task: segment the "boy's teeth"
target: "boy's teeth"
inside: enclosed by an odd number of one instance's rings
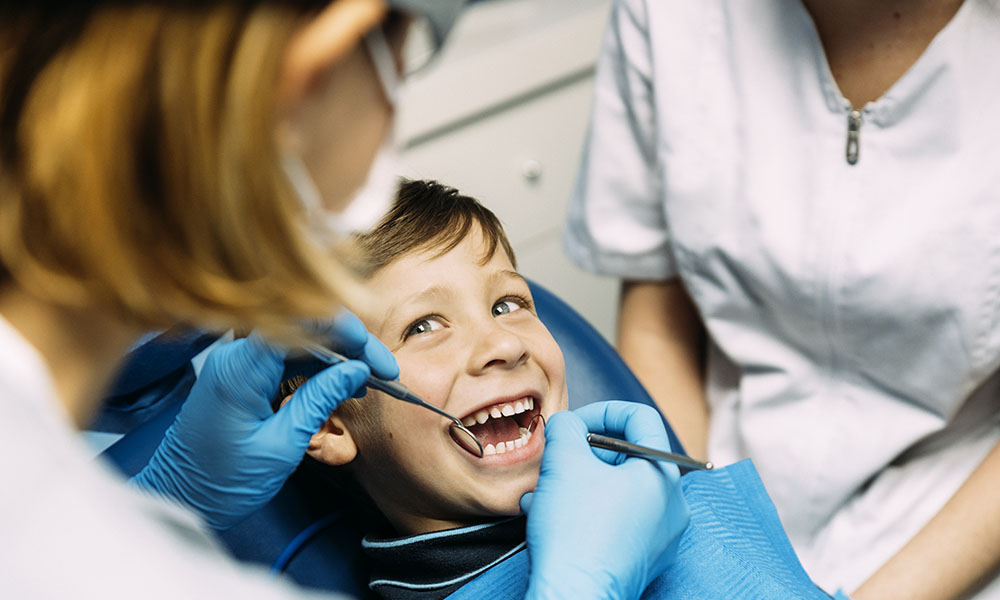
[[[469,427],[485,424],[491,418],[498,419],[523,413],[526,411],[534,410],[534,399],[530,396],[519,400],[482,409],[471,415],[464,417],[461,421],[464,426]],[[496,446],[491,454],[503,452],[500,448],[502,446],[507,450],[511,450],[515,447],[506,445],[514,441],[513,439],[511,442],[501,443]],[[519,429],[524,444],[531,435],[526,436],[527,429],[520,428]]]
[[[462,424],[468,427],[473,426],[477,424],[484,424],[490,418],[490,414],[485,411],[486,410],[481,410],[474,414],[475,415],[470,415],[462,419]]]
[[[496,405],[491,407],[482,409],[473,414],[462,419],[462,423],[466,426],[472,426],[478,424],[483,424],[491,418],[498,419],[504,417],[508,417],[534,409],[534,399],[531,397],[527,397],[515,401]]]
[[[521,448],[528,444],[533,434],[532,432],[525,428],[519,427],[519,436],[517,439],[503,442],[497,442],[495,445],[491,443],[486,444],[483,449],[483,456],[488,456],[501,454]]]

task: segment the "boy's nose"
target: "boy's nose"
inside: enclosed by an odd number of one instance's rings
[[[524,363],[529,357],[529,351],[522,338],[493,321],[492,326],[482,329],[477,336],[469,367],[471,372],[477,373],[496,368],[511,368]]]

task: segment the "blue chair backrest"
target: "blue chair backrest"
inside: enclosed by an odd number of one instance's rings
[[[358,597],[367,596],[367,563],[360,551],[360,539],[363,534],[351,509],[329,496],[325,487],[302,473],[295,473],[271,503],[236,526],[220,534],[222,540],[236,558],[270,566],[280,563],[284,572],[303,585],[342,592]],[[530,283],[538,314],[563,350],[571,408],[602,400],[626,400],[656,406],[648,394],[616,352],[589,323],[564,302],[538,284]],[[129,433],[105,452],[104,456],[128,475],[138,472],[147,461],[180,408],[181,402],[172,402],[171,406]],[[163,355],[162,340],[149,342],[158,346],[136,351],[137,359],[126,365],[121,376],[130,389],[142,388],[143,368],[154,375],[148,383],[150,389],[159,390],[158,383],[168,377],[178,377],[176,372],[165,374],[149,365],[148,357]],[[171,360],[180,369],[187,369],[187,360],[204,346],[200,338],[197,345],[174,344]],[[190,378],[181,377],[174,389],[184,391],[190,387]],[[667,426],[673,449],[684,452],[671,429]]]
[[[531,282],[530,286],[538,315],[552,334],[562,350],[565,360],[570,409],[574,409],[596,401],[617,400],[631,401],[647,405],[659,410],[648,393],[612,346],[575,310],[555,295],[536,283]],[[684,453],[683,448],[666,419],[661,413],[674,452]]]

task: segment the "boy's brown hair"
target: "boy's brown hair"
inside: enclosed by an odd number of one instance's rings
[[[516,269],[516,258],[500,221],[495,214],[473,198],[461,194],[455,189],[430,180],[404,180],[400,187],[393,207],[373,230],[355,238],[365,262],[362,272],[369,277],[405,254],[417,250],[435,250],[434,256],[441,256],[455,248],[470,232],[474,225],[478,225],[488,250],[482,260],[483,264],[489,261],[500,246]]]

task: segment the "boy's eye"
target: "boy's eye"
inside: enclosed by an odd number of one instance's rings
[[[416,335],[427,333],[434,330],[440,329],[444,326],[437,319],[429,317],[424,317],[411,324],[404,333],[404,338],[407,338]]]
[[[508,299],[498,301],[493,307],[492,312],[493,316],[500,316],[506,314],[508,314],[521,309],[522,305],[515,300]]]

